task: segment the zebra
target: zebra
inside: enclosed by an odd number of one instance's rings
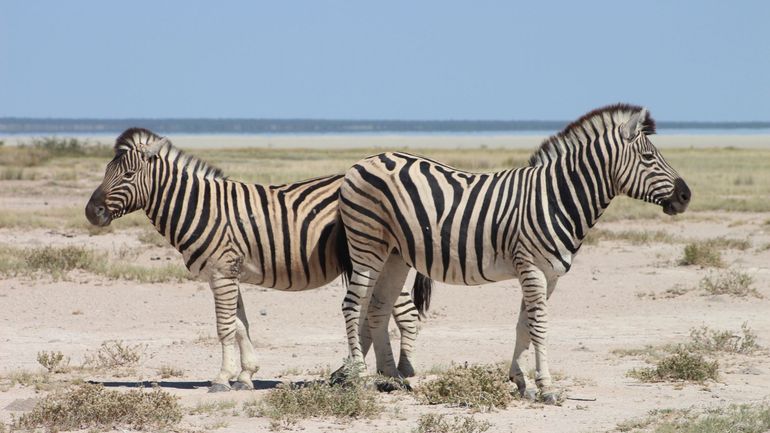
[[[547,301],[561,276],[569,270],[581,243],[615,196],[622,194],[661,206],[664,213],[674,215],[685,211],[692,195],[686,183],[664,159],[648,137],[655,132],[655,122],[645,108],[621,103],[589,112],[543,142],[524,167],[491,173],[470,173],[424,158],[401,152],[380,153],[360,161],[347,171],[340,191],[340,212],[348,241],[353,269],[349,287],[342,306],[347,323],[358,323],[369,301],[367,319],[378,326],[371,329],[379,370],[390,376],[398,376],[382,322],[399,293],[395,289],[386,292],[374,284],[385,273],[391,281],[404,278],[410,266],[434,281],[464,285],[475,285],[518,278],[523,293],[517,327],[517,335],[509,377],[522,396],[528,396],[520,359],[532,341],[535,350],[536,384],[546,402],[555,403],[547,360]],[[358,335],[349,326],[347,335],[352,362],[361,362],[363,354]],[[418,302],[417,309],[425,309],[425,302]]]
[[[145,129],[130,128],[116,138],[114,158],[107,164],[102,184],[93,191],[84,213],[91,224],[104,227],[123,215],[142,209],[159,233],[182,254],[186,266],[192,274],[208,281],[214,297],[217,333],[222,349],[222,367],[209,389],[213,392],[230,390],[229,381],[236,378],[233,389],[253,389],[251,378],[257,369],[256,355],[249,336],[249,326],[241,294],[240,282],[286,291],[301,291],[323,286],[351,268],[345,240],[340,229],[338,209],[338,192],[343,175],[327,176],[284,185],[253,185],[230,180],[219,170],[173,146],[169,140]],[[414,345],[418,315],[410,293],[399,289],[400,295],[393,313],[402,336],[400,370],[406,376],[415,375],[409,359]],[[241,374],[237,374],[235,343],[240,351]],[[368,327],[364,327],[362,338],[368,347]]]

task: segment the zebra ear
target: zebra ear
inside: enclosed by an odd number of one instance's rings
[[[623,138],[627,140],[631,140],[644,130],[644,123],[647,116],[647,109],[643,107],[643,109],[633,114],[627,122],[621,126],[621,131]]]
[[[142,147],[142,151],[147,158],[151,158],[157,156],[160,149],[171,142],[165,137],[161,137],[148,143]]]

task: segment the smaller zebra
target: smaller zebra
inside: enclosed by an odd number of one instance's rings
[[[94,225],[105,226],[124,215],[142,209],[158,232],[181,253],[190,272],[208,281],[214,296],[217,332],[222,348],[222,366],[219,374],[212,382],[210,391],[230,390],[229,381],[237,378],[234,389],[253,389],[251,378],[257,368],[255,351],[251,342],[240,283],[248,283],[277,290],[298,291],[313,289],[327,284],[345,272],[349,278],[351,265],[346,242],[339,223],[338,192],[342,175],[329,176],[283,185],[248,184],[227,179],[221,171],[173,146],[170,141],[145,129],[130,128],[116,138],[114,158],[107,165],[102,183],[93,193],[85,209],[86,218]],[[401,332],[400,372],[406,376],[415,374],[409,360],[416,336],[417,313],[409,292],[384,279],[389,291],[395,289],[401,294],[392,313]],[[365,349],[369,342],[368,325],[360,329]],[[240,374],[236,365],[236,342],[240,353]]]
[[[347,323],[358,323],[363,310],[370,321],[387,316],[398,295],[398,289],[384,290],[377,279],[386,275],[390,280],[403,279],[411,267],[432,280],[453,284],[476,285],[518,278],[523,294],[519,313],[516,342],[509,376],[524,396],[527,388],[519,360],[532,341],[535,350],[536,382],[546,402],[555,402],[547,360],[548,301],[559,278],[568,272],[584,238],[616,196],[625,195],[660,206],[667,215],[685,212],[691,197],[689,187],[652,144],[648,135],[655,133],[655,125],[646,108],[628,105],[614,105],[590,112],[545,141],[531,157],[529,166],[491,173],[472,173],[458,170],[435,161],[401,152],[388,152],[366,158],[348,170],[340,190],[340,210],[354,269],[342,309]],[[382,319],[371,329],[379,369],[389,376],[399,376]],[[349,354],[355,363],[364,360],[358,334],[348,329]],[[429,300],[416,286],[415,299]]]

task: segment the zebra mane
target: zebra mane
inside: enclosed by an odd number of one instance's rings
[[[170,162],[172,161],[178,167],[184,169],[188,169],[195,173],[201,174],[205,177],[210,178],[224,178],[226,177],[220,169],[209,164],[195,156],[188,154],[177,148],[167,139],[156,134],[149,130],[142,128],[130,128],[125,131],[117,138],[114,147],[116,159],[128,151],[146,151],[154,145],[159,146],[155,151],[158,157]]]
[[[594,110],[584,115],[568,125],[560,132],[546,139],[542,143],[529,159],[529,166],[535,166],[542,165],[556,158],[567,150],[575,147],[582,142],[581,138],[585,136],[585,131],[597,130],[602,131],[612,124],[617,125],[625,123],[633,115],[645,109],[639,106],[619,103]],[[642,122],[642,130],[644,134],[649,135],[654,134],[656,130],[656,125],[649,112],[645,112],[645,117]]]

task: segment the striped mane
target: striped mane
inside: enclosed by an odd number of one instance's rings
[[[546,139],[542,143],[529,159],[529,166],[543,165],[550,161],[555,159],[566,151],[585,142],[582,138],[586,137],[587,133],[592,134],[596,131],[604,131],[608,126],[613,127],[624,123],[634,114],[642,111],[644,107],[626,104],[615,104],[591,111],[568,125],[560,132]],[[654,134],[656,130],[655,122],[647,111],[643,124],[643,130],[646,135]]]
[[[115,158],[118,158],[128,151],[144,151],[155,143],[160,144],[160,146],[156,151],[158,157],[166,161],[186,170],[191,174],[200,174],[205,178],[227,178],[222,171],[206,162],[177,148],[168,140],[161,137],[146,129],[140,128],[130,128],[122,133],[116,140],[114,147],[115,153]]]

